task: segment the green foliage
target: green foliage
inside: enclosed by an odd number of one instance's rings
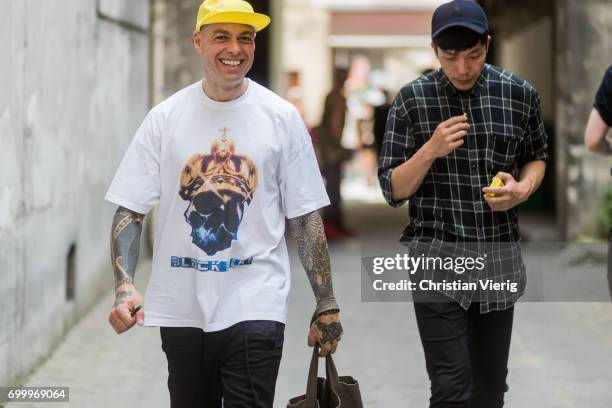
[[[600,208],[597,214],[597,220],[600,227],[606,236],[611,227],[612,229],[612,186],[609,186],[603,194]]]

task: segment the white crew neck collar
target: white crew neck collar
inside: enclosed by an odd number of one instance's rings
[[[251,92],[253,85],[252,81],[248,78],[244,78],[247,82],[247,87],[245,91],[238,98],[228,101],[218,101],[214,100],[207,95],[206,94],[203,87],[205,79],[198,82],[200,92],[202,96],[203,102],[208,106],[217,109],[227,109],[232,108],[244,102]]]

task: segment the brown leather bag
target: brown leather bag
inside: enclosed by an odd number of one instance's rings
[[[326,358],[326,379],[317,377],[318,369],[318,356],[319,350],[315,345],[309,371],[306,394],[290,399],[287,408],[335,408],[339,407],[346,408],[363,408],[358,382],[352,376],[341,376],[339,377],[333,360],[330,353]]]

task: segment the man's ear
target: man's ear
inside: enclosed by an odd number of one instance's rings
[[[202,53],[202,37],[201,32],[194,32],[192,38],[192,42],[197,52],[201,55]]]
[[[437,46],[433,40],[431,43],[432,50],[433,49],[436,56],[437,58],[438,54],[438,50]]]
[[[486,47],[486,52],[488,53],[490,45],[492,41],[492,37],[489,35],[487,36]]]

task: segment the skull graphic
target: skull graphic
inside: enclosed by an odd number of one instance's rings
[[[181,173],[179,193],[182,199],[190,202],[184,214],[186,222],[192,227],[192,242],[210,256],[221,250],[229,248],[233,240],[237,239],[237,234],[243,215],[245,203],[250,205],[258,182],[257,170],[252,160],[245,156],[235,155],[235,143],[226,137],[229,129],[223,128],[223,137],[212,142],[210,154],[195,154],[188,160]]]

